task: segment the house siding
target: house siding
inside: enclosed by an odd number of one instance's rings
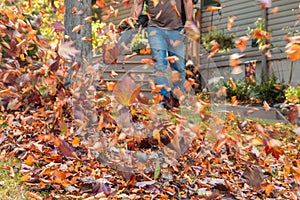
[[[299,0],[287,0],[289,1],[275,0],[272,1],[272,8],[265,10],[260,9],[260,5],[258,1],[240,0],[223,0],[221,3],[222,9],[220,14],[217,12],[212,13],[204,8],[202,9],[201,18],[201,33],[203,34],[208,32],[208,30],[212,25],[220,30],[225,30],[226,33],[231,34],[236,34],[236,39],[247,34],[248,27],[253,28],[255,27],[254,23],[259,17],[263,17],[266,11],[268,29],[271,33],[273,46],[272,51],[272,57],[267,59],[267,67],[268,75],[280,75],[280,77],[285,77],[285,81],[287,81],[286,77],[288,77],[290,67],[287,67],[282,71],[281,67],[274,67],[275,66],[282,66],[284,63],[291,67],[290,61],[286,60],[285,47],[288,42],[283,40],[284,36],[289,32],[283,28],[290,27],[294,27],[296,21],[299,14]],[[240,50],[235,48],[228,53],[223,53],[217,54],[211,59],[207,59],[208,53],[204,48],[201,48],[202,51],[201,56],[202,74],[205,80],[215,77],[217,75],[226,77],[232,77],[238,79],[244,79],[244,73],[237,75],[232,75],[229,65],[229,56],[234,53],[238,53],[246,55],[240,61],[257,60],[257,71],[258,83],[260,80],[261,75],[265,72],[263,69],[264,62],[262,54],[258,51],[258,47],[251,47],[251,40],[249,40],[247,44],[247,48],[244,52],[240,52]],[[229,32],[227,29],[227,23],[228,17],[232,16],[236,16],[233,27]],[[300,76],[294,75],[293,78],[292,83],[299,83]],[[299,62],[296,62],[295,67],[295,72],[299,74],[300,70]],[[271,11],[275,7],[279,7],[279,11],[276,15]],[[280,72],[277,71],[280,68]]]

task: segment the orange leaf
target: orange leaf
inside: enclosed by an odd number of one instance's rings
[[[30,197],[30,199],[37,200],[43,200],[43,198],[36,194],[31,192],[27,192],[26,195],[28,197]]]
[[[246,49],[247,43],[247,42],[249,39],[249,37],[248,36],[245,36],[241,37],[235,41],[235,46],[241,50],[242,52]]]
[[[104,8],[106,5],[105,0],[96,0],[97,7],[98,5],[100,8]]]
[[[298,44],[290,43],[288,44],[287,44],[285,48],[286,48],[286,51],[285,52],[287,56],[287,58],[291,60],[291,61],[295,61],[299,59],[300,59],[300,45]]]
[[[35,160],[35,158],[30,154],[29,154],[24,162],[24,164],[31,166],[32,166]]]
[[[163,101],[163,96],[160,94],[156,94],[158,95],[154,95],[153,98],[155,104],[158,104],[162,99]]]
[[[181,15],[176,6],[175,4],[173,7],[173,12],[174,10],[178,18],[182,17],[181,16]]]
[[[236,85],[231,77],[230,79],[229,77],[229,81],[233,91],[234,90],[236,89]]]
[[[80,143],[80,139],[77,137],[75,137],[72,141],[72,145],[74,146],[78,146]]]
[[[124,8],[130,8],[131,6],[131,0],[122,0],[121,4],[122,4]]]
[[[141,62],[143,64],[147,64],[153,66],[154,65],[154,61],[152,59],[146,58],[144,59],[142,59]]]
[[[72,32],[76,32],[80,30],[81,28],[82,30],[83,25],[79,25],[75,27],[72,29]]]
[[[267,196],[269,196],[274,187],[274,186],[271,182],[270,184],[266,183],[268,184],[263,184],[261,185],[263,189],[264,189]]]
[[[77,11],[76,7],[72,7],[72,14],[76,14],[77,12]]]
[[[228,30],[231,30],[232,27],[235,19],[236,19],[236,16],[232,16],[228,18],[228,22],[227,27]]]
[[[222,10],[222,7],[210,6],[208,6],[207,11],[209,11],[213,12]]]
[[[116,84],[116,82],[106,82],[107,90],[109,91],[113,91],[114,88]]]

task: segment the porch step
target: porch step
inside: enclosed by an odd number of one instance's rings
[[[148,82],[149,78],[153,78],[154,74],[153,73],[153,66],[146,64],[141,63],[142,58],[143,59],[150,59],[152,55],[137,55],[127,60],[124,60],[125,56],[120,56],[117,61],[116,64],[112,64],[108,65],[103,64],[101,55],[93,57],[93,63],[96,64],[100,63],[103,70],[102,76],[105,82],[116,82],[122,80],[122,79],[126,74],[130,74],[135,78],[136,82],[136,84],[138,84],[142,85],[141,91],[143,95],[149,98],[150,98],[154,95],[152,94],[151,93],[151,89]],[[96,89],[106,91],[108,92],[105,86],[101,86]],[[112,71],[113,73],[118,75],[114,76],[113,76]]]

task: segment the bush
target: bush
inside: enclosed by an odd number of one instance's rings
[[[265,101],[269,103],[271,105],[273,105],[277,103],[281,103],[285,101],[285,91],[287,87],[287,85],[282,83],[278,81],[276,77],[272,76],[274,77],[271,77],[267,80],[266,81],[262,81],[262,83],[254,88],[255,97],[260,101],[262,102]]]

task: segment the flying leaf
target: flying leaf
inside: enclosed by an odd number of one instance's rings
[[[123,105],[131,105],[135,100],[138,96],[140,92],[141,88],[141,86],[138,86],[134,80],[130,75],[125,75],[120,81],[119,80],[113,90],[113,94],[116,100]],[[124,87],[125,86],[127,87]]]
[[[63,24],[61,22],[55,21],[57,22],[53,22],[51,25],[55,30],[55,32],[64,32],[65,29]]]
[[[272,7],[272,5],[271,0],[256,0],[259,1],[261,4],[261,8],[263,9]]]
[[[229,77],[229,80],[232,90],[235,90],[236,89],[236,85],[231,77],[230,79]]]
[[[165,59],[171,63],[174,63],[179,61],[179,58],[176,56],[169,56],[165,58]]]
[[[207,11],[214,12],[222,10],[222,7],[210,6],[208,6]]]
[[[104,8],[106,5],[105,0],[96,0],[96,5],[100,7],[100,8]]]
[[[248,36],[245,36],[241,37],[235,41],[235,46],[241,50],[242,52],[245,51],[247,44],[247,40],[248,42],[249,38]]]
[[[118,75],[113,69],[110,74],[110,77],[113,78],[117,77]]]
[[[272,10],[272,14],[276,15],[277,14],[278,14],[280,9],[278,8],[280,7],[274,7]]]
[[[131,6],[131,0],[122,0],[121,4],[122,4],[124,8],[130,8]]]
[[[75,26],[72,30],[72,32],[77,32],[84,27],[82,26],[84,25],[79,25]]]
[[[104,44],[102,45],[103,51],[103,55],[102,53],[103,58],[103,62],[106,64],[112,64],[116,63],[117,60],[120,55],[120,50],[118,46],[114,43],[110,44]]]
[[[291,60],[291,61],[295,61],[300,59],[300,45],[298,44],[291,43],[287,44],[285,48],[286,48],[286,51],[285,52],[287,56],[287,58]]]
[[[142,59],[141,62],[143,64],[147,64],[153,66],[154,66],[154,62],[153,59],[145,58],[146,59]]]
[[[58,50],[58,54],[66,59],[71,59],[76,56],[76,54],[80,53],[81,52],[74,47],[72,47],[73,41],[68,41],[66,42],[65,42],[60,45]]]
[[[231,30],[232,27],[235,19],[236,19],[236,16],[232,16],[228,18],[228,22],[227,27],[228,30]]]
[[[154,8],[155,7],[158,5],[159,1],[160,0],[152,0],[154,4]]]
[[[187,37],[198,42],[199,40],[200,42],[200,32],[199,28],[195,23],[190,21],[186,21],[184,28],[185,28],[186,33]]]
[[[270,109],[270,107],[266,101],[264,101],[263,104],[264,109],[267,111],[271,110]]]
[[[173,10],[176,14],[179,19],[181,16],[181,15],[176,6],[175,4],[173,7]]]

